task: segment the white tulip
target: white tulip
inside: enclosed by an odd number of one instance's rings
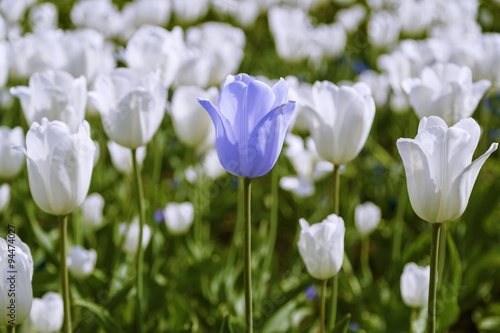
[[[437,1],[431,0],[403,0],[398,10],[399,19],[402,25],[401,30],[410,35],[417,35],[425,32],[429,27],[434,19],[435,3]]]
[[[11,94],[19,98],[24,112],[25,117],[29,125],[35,122],[40,122],[42,118],[46,117],[50,120],[59,120],[65,122],[74,131],[76,131],[84,119],[87,100],[87,82],[84,76],[75,79],[71,74],[63,71],[55,71],[50,70],[40,73],[36,73],[32,75],[29,81],[29,87],[23,86],[14,87],[10,89]]]
[[[300,238],[298,244],[300,254],[310,275],[317,279],[328,279],[334,276],[338,273],[342,266],[344,254],[344,244],[345,226],[342,218],[333,213],[320,223],[317,223],[310,226],[307,221],[303,218],[299,221],[302,229],[300,234]]]
[[[205,155],[203,163],[203,169],[205,173],[209,178],[213,180],[218,178],[227,173],[226,172],[226,171],[223,166],[222,166],[218,157],[216,149],[212,149],[208,150]]]
[[[288,99],[296,102],[295,108],[290,127],[295,129],[299,131],[307,131],[308,129],[307,123],[305,118],[304,111],[307,106],[313,104],[312,95],[312,85],[306,82],[301,82],[294,76],[288,76],[284,79],[287,81],[289,89],[288,92]]]
[[[23,148],[25,144],[24,135],[23,131],[21,127],[17,127],[13,129],[7,128],[9,127],[0,126],[0,178],[12,178],[20,172],[24,162],[24,154],[17,149],[12,149],[15,147]]]
[[[364,19],[366,15],[366,8],[361,5],[357,5],[338,11],[336,15],[339,22],[343,26],[345,30],[349,33],[356,31]]]
[[[363,70],[360,74],[357,81],[367,84],[370,88],[372,92],[375,103],[377,107],[383,107],[387,102],[389,94],[390,87],[389,82],[387,75],[383,74],[379,74],[374,71],[370,70]]]
[[[399,20],[397,16],[390,13],[386,11],[381,11],[377,13],[372,15],[368,24],[368,38],[371,44],[379,48],[385,48],[390,46],[396,43],[398,39],[400,33],[401,25]]]
[[[103,215],[104,199],[100,194],[96,193],[91,193],[93,194],[88,195],[81,207],[82,214],[81,219],[82,223],[87,226],[93,227],[98,226],[102,223],[103,219]]]
[[[166,88],[170,87],[177,75],[180,68],[184,61],[185,45],[183,38],[183,29],[177,26],[170,31],[157,26],[143,25],[134,34],[128,42],[123,55],[125,61],[129,68],[133,69],[142,75],[146,75],[157,68],[161,68],[161,81]]]
[[[40,299],[34,297],[29,319],[30,332],[43,333],[54,333],[58,332],[62,329],[64,314],[64,309],[63,300],[60,294],[53,292],[48,292]],[[27,324],[26,322],[23,326]]]
[[[371,202],[365,202],[365,203],[357,205],[355,209],[355,225],[358,230],[362,235],[366,235],[370,233],[377,227],[380,222],[381,218],[381,210],[378,206]]]
[[[431,67],[424,68],[420,78],[406,79],[401,84],[406,93],[408,94],[410,103],[419,117],[438,116],[445,120],[450,126],[456,123],[462,119],[470,117],[476,108],[481,98],[491,85],[490,81],[486,80],[482,80],[475,83],[472,82],[472,73],[469,67],[463,66],[462,67],[452,63],[436,64]]]
[[[420,122],[416,139],[398,139],[397,146],[405,167],[408,191],[411,204],[416,214],[424,220],[433,223],[438,223],[451,221],[461,216],[467,205],[472,189],[482,165],[490,155],[498,148],[498,143],[493,143],[487,152],[471,163],[474,152],[478,144],[480,135],[480,128],[473,118],[463,119],[452,127],[448,128],[445,121],[438,117],[432,116],[428,118],[424,117]]]
[[[210,4],[209,0],[172,0],[173,10],[177,19],[185,23],[189,23],[193,22],[202,17],[207,13],[209,5]]]
[[[9,234],[6,240],[0,237],[0,270],[2,277],[0,281],[0,306],[2,310],[2,314],[0,317],[0,326],[4,326],[10,324],[18,324],[24,321],[29,315],[32,304],[32,287],[31,282],[33,275],[33,261],[29,247],[15,234]]]
[[[0,212],[1,212],[6,208],[10,201],[10,195],[11,189],[9,185],[7,184],[2,184],[4,185],[0,186]]]
[[[96,263],[97,258],[97,254],[94,249],[86,250],[80,246],[73,246],[70,250],[67,259],[67,267],[75,277],[79,278],[83,278],[87,277],[92,274]]]
[[[73,132],[69,126],[62,122],[58,121],[49,122],[45,117],[40,124],[34,122],[27,134],[26,140],[27,150],[26,154],[30,189],[35,203],[45,212],[54,215],[66,215],[72,212],[82,204],[86,197],[90,184],[93,166],[93,157],[95,148],[90,136],[89,124],[85,121],[81,123],[77,132]]]
[[[313,86],[312,94],[314,106],[306,109],[306,119],[320,157],[336,165],[340,165],[349,162],[358,155],[365,143],[372,125],[375,114],[375,104],[369,87],[363,83],[356,83],[352,87],[344,86],[338,87],[333,83],[326,81],[321,82],[317,81]]]
[[[94,140],[93,142],[94,144],[95,149],[93,161],[93,166],[95,167],[99,159],[100,155],[100,146],[98,142]]]
[[[158,129],[164,117],[167,93],[159,80],[159,72],[156,71],[145,77],[138,76],[133,70],[126,68],[119,68],[108,74],[99,76],[95,82],[95,90],[89,92],[89,97],[100,112],[104,129],[110,139],[123,146],[134,149],[146,144],[150,141]]]
[[[108,141],[107,145],[110,153],[112,163],[117,170],[124,174],[130,175],[133,171],[132,158],[132,153],[131,149],[122,146],[113,141]],[[141,147],[137,148],[136,156],[139,167],[143,165],[142,164],[146,155],[146,145]]]
[[[56,6],[52,3],[46,2],[48,3],[42,3],[38,5],[31,8],[29,14],[31,22],[33,26],[33,31],[52,30],[57,29],[58,15]]]
[[[185,202],[183,203],[170,203],[166,205],[164,212],[164,218],[167,228],[172,234],[177,235],[185,234],[188,231],[192,224],[194,219],[194,208],[191,202]]]
[[[312,43],[309,52],[309,56],[313,61],[320,62],[324,57],[329,59],[339,57],[344,51],[347,39],[346,31],[340,23],[334,23],[329,25],[323,24],[310,31],[310,36]]]
[[[213,147],[215,143],[215,129],[209,115],[201,105],[196,100],[197,97],[208,99],[215,103],[218,96],[218,88],[212,87],[206,91],[200,88],[193,86],[181,86],[176,89],[172,97],[171,110],[171,114],[175,132],[179,140],[186,145],[195,149],[200,152],[204,151],[208,148]]]
[[[427,306],[429,289],[430,273],[430,266],[421,267],[412,262],[406,264],[402,273],[400,283],[401,295],[404,302],[407,306],[417,308]]]
[[[136,217],[131,224],[127,226],[126,222],[119,225],[119,232],[122,236],[126,231],[125,238],[122,249],[128,254],[133,255],[137,252],[137,248],[139,239],[139,222]],[[143,227],[142,247],[146,248],[149,242],[151,235],[151,230],[149,226],[145,224]]]
[[[107,37],[112,37],[117,35],[120,31],[122,24],[120,14],[115,5],[113,5],[111,0],[81,0],[73,6],[71,13],[71,21],[78,27],[87,27],[98,31],[102,33]]]
[[[126,30],[132,31],[132,33],[128,32],[125,33],[124,37],[128,40],[136,29],[144,25],[148,25],[165,26],[169,22],[171,9],[171,4],[169,0],[140,0],[132,2],[126,4],[122,11],[123,25],[123,29]]]
[[[0,10],[6,19],[11,23],[17,22],[23,18],[26,11],[30,6],[36,2],[36,0],[0,0]]]

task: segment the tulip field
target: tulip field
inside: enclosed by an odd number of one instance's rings
[[[0,333],[107,332],[166,332],[449,333],[500,332],[500,84],[500,1],[456,0],[59,0],[0,0]]]

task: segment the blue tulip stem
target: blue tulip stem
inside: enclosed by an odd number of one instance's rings
[[[321,333],[326,333],[325,320],[326,299],[327,285],[328,279],[324,279],[322,283],[322,289],[321,308],[320,318],[321,322],[320,326],[321,328]]]
[[[67,216],[60,216],[60,263],[61,267],[60,272],[63,301],[64,318],[63,319],[63,333],[72,333],[71,316],[71,309],[69,287],[69,281],[67,265],[67,238]]]
[[[245,225],[244,248],[244,277],[245,295],[246,333],[253,333],[252,287],[251,284],[251,178],[246,177],[243,179],[244,187],[244,207]]]
[[[338,273],[333,277],[332,288],[332,301],[330,321],[329,326],[329,331],[333,330],[335,326],[337,310],[338,286]],[[340,181],[340,174],[339,172],[340,166],[334,165],[333,174],[333,187],[334,191],[333,196],[334,210],[334,214],[339,215],[339,203]]]
[[[430,272],[429,292],[428,301],[428,333],[436,333],[436,314],[437,292],[438,263],[439,261],[438,255],[439,251],[439,243],[442,224],[440,223],[432,223],[431,255]]]
[[[143,249],[142,245],[143,233],[143,228],[145,220],[144,209],[144,193],[142,179],[136,156],[136,149],[132,149],[132,158],[133,170],[135,177],[138,196],[137,203],[138,201],[139,217],[139,234],[137,247],[136,270],[136,328],[138,333],[143,333],[143,306],[142,302],[143,298]]]

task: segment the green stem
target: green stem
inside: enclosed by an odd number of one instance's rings
[[[401,250],[401,244],[404,225],[404,213],[406,208],[407,200],[406,186],[402,186],[401,191],[399,196],[398,205],[395,218],[396,220],[394,232],[392,257],[394,262],[398,262],[400,258]]]
[[[338,278],[338,273],[333,277],[332,288],[332,302],[329,328],[330,332],[335,326],[337,310]],[[333,200],[334,214],[339,215],[339,200],[340,178],[340,174],[339,172],[340,166],[334,165],[333,174],[333,190],[334,188]]]
[[[15,325],[9,326],[11,325],[7,326],[7,332],[10,333],[15,333],[16,329],[15,330]]]
[[[412,308],[412,310],[410,320],[410,330],[409,328],[410,333],[414,333],[413,326],[413,321],[414,323],[417,319],[417,310],[416,308]]]
[[[326,298],[327,284],[328,280],[326,279],[324,279],[322,285],[322,291],[321,308],[321,312],[320,316],[321,320],[321,326],[320,324],[321,329],[321,333],[326,333],[325,320]]]
[[[271,267],[277,234],[278,222],[278,200],[279,180],[278,169],[276,164],[272,171],[271,180],[271,188],[272,202],[271,207],[270,226],[268,242],[268,250],[264,260],[263,268],[263,273],[267,275],[268,279],[271,275]]]
[[[369,263],[369,235],[365,235],[362,239],[361,250],[361,264],[364,275],[367,280],[372,280],[372,274]]]
[[[442,224],[440,223],[433,223],[432,226],[431,258],[430,269],[430,281],[429,285],[428,308],[428,333],[436,333],[436,306],[437,286],[438,264],[438,257],[439,243]]]
[[[60,260],[61,270],[60,268],[62,293],[63,297],[64,310],[63,333],[72,333],[71,313],[71,309],[69,287],[69,280],[67,266],[67,243],[66,239],[67,235],[67,216],[60,216]]]
[[[143,233],[143,228],[145,220],[144,211],[144,193],[142,179],[136,156],[136,149],[132,149],[132,158],[133,170],[135,177],[138,196],[139,222],[139,234],[137,248],[136,271],[136,324],[137,332],[142,333],[143,331],[143,303],[142,305],[143,297],[143,249],[142,245]]]
[[[201,166],[197,166],[196,169],[197,176],[196,181],[197,185],[196,198],[196,203],[197,209],[195,213],[194,228],[194,235],[195,241],[198,246],[202,245],[203,232],[202,227],[203,205],[203,171]]]
[[[245,226],[244,249],[244,275],[245,297],[246,331],[248,333],[253,333],[252,293],[251,280],[251,178],[246,177],[243,179],[244,185],[244,198]]]
[[[441,285],[443,273],[446,254],[446,246],[448,230],[448,223],[442,223],[441,226],[440,236],[439,240],[438,257],[438,286],[440,286]]]

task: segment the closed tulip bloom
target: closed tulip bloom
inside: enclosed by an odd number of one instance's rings
[[[288,87],[286,81],[282,79],[271,88],[265,84],[246,74],[240,74],[236,76],[229,75],[222,87],[217,107],[208,99],[197,99],[208,112],[215,126],[216,134],[216,149],[222,165],[227,171],[242,177],[258,177],[266,174],[272,169],[281,151],[285,135],[290,123],[295,103],[286,101]]]
[[[11,189],[9,185],[7,184],[2,184],[4,185],[0,186],[0,212],[1,212],[6,208],[9,203],[10,199],[10,195]]]
[[[115,168],[120,172],[128,175],[132,174],[133,169],[132,162],[132,153],[131,149],[122,146],[113,141],[108,141],[107,145],[110,153],[112,163]],[[141,147],[137,148],[136,155],[137,161],[139,166],[142,166],[144,159],[146,155],[146,145]]]
[[[298,244],[300,254],[310,275],[317,279],[328,279],[336,275],[342,267],[344,254],[344,244],[345,226],[342,218],[333,213],[320,223],[317,223],[310,226],[308,222],[304,219],[300,219],[301,230],[300,237]]]
[[[179,140],[186,145],[195,149],[200,152],[204,151],[215,143],[215,130],[213,124],[210,120],[210,116],[196,100],[197,97],[205,98],[215,102],[218,94],[218,89],[213,87],[206,91],[198,87],[192,86],[181,86],[176,89],[172,97],[171,110],[171,115],[175,131]]]
[[[72,212],[84,202],[89,188],[93,168],[94,144],[90,137],[90,130],[89,125],[85,120],[80,126],[77,132],[73,132],[69,126],[59,120],[50,122],[44,117],[41,124],[33,123],[27,134],[26,140],[27,150],[26,154],[30,189],[35,202],[44,212],[54,215],[66,215]]]
[[[41,122],[42,118],[46,117],[50,120],[59,120],[64,122],[69,125],[72,130],[76,131],[84,119],[87,100],[87,81],[85,77],[81,76],[75,79],[72,75],[66,72],[57,70],[58,71],[47,70],[47,71],[33,74],[30,78],[29,83],[29,87],[23,86],[14,87],[10,89],[11,94],[19,98],[24,112],[25,117],[29,125],[35,122]]]
[[[381,219],[381,210],[378,206],[371,202],[366,202],[356,206],[355,211],[355,224],[359,232],[364,235],[371,233],[378,225]]]
[[[64,312],[63,309],[63,301],[60,294],[53,292],[48,292],[40,299],[34,297],[29,319],[31,328],[30,332],[47,333],[52,333],[59,332],[62,328]]]
[[[87,277],[92,274],[96,263],[97,258],[97,254],[94,249],[86,250],[80,246],[73,246],[70,250],[67,259],[67,264],[68,268],[75,277],[79,278],[83,278]]]
[[[476,108],[483,95],[491,85],[490,81],[486,80],[482,80],[472,83],[472,73],[470,68],[450,63],[442,64],[440,63],[423,69],[420,78],[411,78],[405,79],[402,83],[402,87],[408,95],[410,103],[419,117],[439,116],[450,126],[456,123],[462,119],[470,117]]]
[[[16,127],[12,129],[4,126],[0,126],[0,178],[11,178],[17,175],[20,171],[24,162],[24,154],[20,151],[16,149],[12,147],[24,147],[25,143],[23,131],[21,127]]]
[[[336,165],[344,164],[352,160],[358,155],[365,143],[371,128],[375,114],[375,104],[369,87],[363,83],[356,83],[352,87],[344,86],[339,87],[328,81],[318,82],[313,85],[312,92],[314,107],[306,109],[306,118],[310,131],[315,142],[318,153],[321,158]]]
[[[120,224],[119,229],[119,233],[123,235],[126,231],[125,238],[122,248],[124,252],[131,255],[135,255],[137,251],[138,244],[139,238],[139,221],[136,217],[128,227],[125,223]],[[143,227],[142,247],[146,248],[149,243],[151,235],[151,230],[149,226],[145,224]]]
[[[119,68],[108,74],[99,76],[95,82],[95,90],[88,93],[90,98],[101,115],[104,129],[109,138],[121,145],[133,149],[137,148],[148,143],[157,131],[164,117],[166,98],[166,92],[159,80],[159,71],[155,71],[145,77],[141,77],[133,70],[126,68]]]
[[[29,247],[16,235],[13,237],[8,236],[7,241],[0,237],[0,272],[2,272],[2,278],[0,281],[0,306],[2,310],[0,317],[0,326],[4,326],[13,323],[17,325],[25,320],[29,315],[32,304],[32,287],[31,282],[33,274],[33,261]],[[16,273],[14,281],[11,281],[7,272],[12,270],[11,264],[8,259],[13,259]],[[9,291],[9,289],[15,289],[15,295]],[[15,305],[13,311],[12,309],[11,304]]]
[[[189,229],[193,222],[194,216],[194,208],[191,202],[185,202],[183,203],[170,203],[166,205],[164,212],[164,218],[167,228],[172,234],[179,235],[186,233]]]
[[[473,118],[464,119],[449,128],[441,118],[433,116],[428,118],[424,117],[420,122],[416,139],[398,139],[397,146],[405,167],[408,191],[411,204],[416,214],[421,218],[430,223],[451,221],[461,216],[467,205],[473,187],[481,167],[486,160],[498,147],[498,143],[493,143],[487,152],[471,163],[474,152],[478,144],[480,133],[480,128]]]
[[[400,281],[401,295],[404,302],[407,306],[417,308],[427,306],[428,300],[428,293],[430,277],[430,266],[421,267],[412,262],[406,264]]]
[[[81,219],[83,224],[89,226],[98,226],[102,223],[103,219],[103,215],[104,199],[100,194],[96,193],[91,193],[93,194],[88,195],[81,207],[82,214]]]

